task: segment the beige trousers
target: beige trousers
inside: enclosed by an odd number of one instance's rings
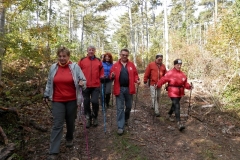
[[[159,111],[159,106],[160,98],[159,100],[161,92],[161,88],[154,89],[156,88],[154,86],[150,86],[151,97],[152,101],[152,106],[154,109],[156,114],[157,113],[158,115]],[[155,108],[154,105],[154,103],[155,104]],[[155,103],[154,102],[155,100]]]

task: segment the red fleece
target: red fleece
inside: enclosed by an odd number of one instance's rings
[[[53,81],[54,87],[53,85],[54,90],[53,95],[53,101],[62,102],[76,100],[76,90],[75,88],[73,79],[71,71],[68,65],[67,65],[63,67],[61,66],[59,66]]]

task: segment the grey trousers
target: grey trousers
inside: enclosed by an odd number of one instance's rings
[[[51,134],[50,139],[50,148],[49,152],[50,154],[59,153],[59,151],[61,140],[63,134],[63,130],[64,122],[66,119],[66,124],[67,130],[66,137],[65,135],[66,140],[72,140],[73,138],[73,133],[75,129],[75,123],[77,108],[77,103],[75,99],[74,101],[62,102],[52,102],[52,107],[53,121],[53,125]]]

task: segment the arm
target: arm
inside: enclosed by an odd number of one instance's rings
[[[78,66],[76,66],[78,80],[79,84],[83,89],[84,91],[86,88],[86,83],[87,81],[84,74],[83,73],[80,67]]]
[[[134,82],[139,84],[140,83],[140,79],[138,73],[138,72],[134,64],[133,63],[134,76]]]
[[[157,88],[161,88],[163,84],[166,84],[164,83],[168,82],[167,76],[166,75],[162,77],[157,83]]]
[[[150,66],[148,65],[145,71],[144,76],[144,83],[145,85],[150,77]]]
[[[184,85],[184,88],[189,89],[187,90],[193,89],[193,86],[188,83],[187,80],[187,78]]]

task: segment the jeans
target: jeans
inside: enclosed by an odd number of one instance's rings
[[[64,121],[66,120],[67,133],[66,134],[66,140],[73,140],[73,133],[75,129],[75,122],[77,110],[77,103],[75,99],[74,101],[62,102],[52,102],[52,106],[53,122],[53,126],[50,139],[50,150],[49,152],[50,154],[59,153],[59,149],[62,136],[63,132]]]
[[[127,87],[120,87],[120,94],[117,96],[116,97],[117,114],[117,121],[118,129],[124,129],[125,121],[126,119],[127,121],[130,117],[130,114],[132,106],[133,95],[129,94],[129,88]],[[125,107],[126,105],[126,109]]]
[[[175,114],[177,122],[180,121],[180,103],[181,97],[170,97],[172,101],[172,105],[170,111],[168,113],[169,115],[173,115],[172,114],[175,110]]]
[[[94,87],[96,88],[87,88],[83,91],[84,103],[84,111],[86,116],[91,119],[93,116],[93,118],[97,118],[98,117],[99,105],[99,96],[100,88],[98,87]],[[90,105],[90,101],[92,104],[92,109],[91,111]]]

